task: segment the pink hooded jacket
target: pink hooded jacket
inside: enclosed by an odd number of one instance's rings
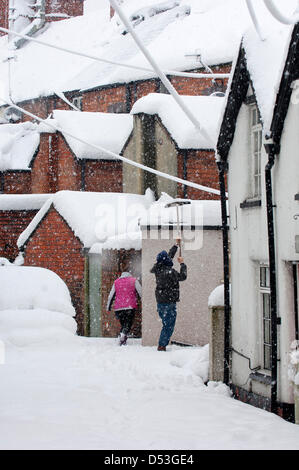
[[[112,303],[115,297],[114,309],[115,311],[120,310],[134,309],[137,308],[137,292],[141,297],[141,286],[138,280],[129,273],[124,272],[121,277],[117,279],[114,283],[110,292],[107,304],[107,310],[110,311]]]

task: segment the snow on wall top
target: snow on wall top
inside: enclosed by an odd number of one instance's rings
[[[181,0],[180,5],[163,12],[147,18],[135,27],[136,32],[163,69],[191,70],[201,65],[196,56],[186,57],[191,54],[201,53],[204,61],[210,65],[231,61],[237,52],[242,35],[251,23],[245,1],[235,0],[218,1],[196,0]],[[72,55],[66,52],[48,48],[32,42],[27,42],[23,47],[14,51],[8,50],[7,35],[0,39],[0,97],[8,98],[8,63],[3,61],[13,52],[15,59],[10,60],[11,72],[11,87],[13,100],[18,101],[51,94],[55,92],[90,88],[111,83],[124,82],[154,76],[154,72],[144,72],[98,62],[82,57]],[[114,17],[111,22],[108,13],[101,5],[98,9],[93,4],[93,10],[81,16],[48,24],[46,28],[38,33],[36,38],[48,43],[94,55],[111,60],[149,67],[129,34],[122,35]],[[135,10],[160,3],[151,0],[142,2],[133,1],[125,1],[122,5],[128,15],[132,15]],[[296,6],[296,0],[285,0],[280,7],[286,15]],[[260,0],[256,0],[257,11],[262,19],[271,18]],[[190,15],[183,15],[181,10],[184,5],[190,7]]]
[[[0,124],[0,171],[19,169],[28,169],[31,161],[38,147],[40,141],[40,137],[37,125],[27,122],[26,123],[14,124]]]
[[[64,133],[70,133],[83,140],[104,148],[119,155],[133,128],[133,117],[127,114],[116,114],[110,113],[88,112],[62,111],[54,110],[53,115],[54,120],[58,124],[59,128],[75,155],[80,159],[85,158],[98,159],[102,158],[107,159],[112,159],[114,158],[94,148],[76,140]]]
[[[192,200],[190,204],[179,207],[180,224],[188,226],[195,226],[199,227],[206,226],[221,226],[221,202],[217,200]],[[173,198],[166,193],[162,193],[162,194],[158,201],[154,202],[140,220],[140,224],[142,227],[151,226],[166,225],[164,226],[172,225],[176,226],[177,222],[177,212],[175,207],[166,208],[165,206],[168,204],[178,200]]]
[[[68,224],[75,234],[86,248],[90,248],[93,244],[106,241],[108,237],[112,237],[120,234],[138,230],[138,220],[140,217],[153,201],[153,194],[148,190],[145,195],[140,195],[125,193],[108,193],[88,192],[66,191],[60,191],[47,200],[47,201],[33,219],[19,238],[17,244],[19,248],[23,246],[48,211],[52,204]]]
[[[211,143],[207,141],[203,135],[198,131],[175,101],[171,95],[163,94],[156,94],[152,93],[138,100],[134,105],[131,111],[131,114],[145,113],[150,114],[158,114],[162,122],[177,144],[179,148],[186,149],[204,149],[211,148]],[[218,124],[221,114],[224,102],[224,98],[217,96],[181,96],[185,103],[207,132],[212,141],[216,146],[217,138]]]
[[[24,309],[22,310],[31,309],[30,310],[38,308],[60,312],[71,316],[75,316],[75,311],[72,305],[70,295],[67,287],[63,280],[56,274],[48,269],[36,267],[30,267],[16,266],[13,265],[9,266],[0,266],[0,280],[1,286],[0,311],[7,310]]]
[[[48,198],[53,196],[49,194],[2,194],[0,198],[0,210],[39,210],[48,199]]]
[[[210,293],[208,300],[208,307],[210,308],[219,307],[223,307],[225,306],[224,297],[224,285],[222,284],[218,286]]]

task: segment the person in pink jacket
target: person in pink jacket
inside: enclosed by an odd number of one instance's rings
[[[121,276],[117,279],[114,282],[108,297],[107,306],[107,311],[110,311],[114,300],[114,309],[116,318],[120,321],[121,327],[119,338],[119,345],[125,345],[135,317],[135,311],[137,307],[137,295],[141,297],[142,289],[139,281],[128,272],[123,272]]]

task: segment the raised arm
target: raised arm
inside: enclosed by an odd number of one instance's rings
[[[168,255],[170,258],[174,258],[175,255],[177,251],[178,247],[178,245],[173,245],[175,246],[171,246],[173,247],[169,250]]]
[[[178,279],[179,281],[183,281],[187,279],[187,268],[186,264],[182,262],[181,264],[180,262],[180,272],[178,274]]]

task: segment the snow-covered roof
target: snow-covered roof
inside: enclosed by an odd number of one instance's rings
[[[59,191],[50,198],[46,202],[25,230],[20,236],[17,243],[19,248],[23,246],[46,214],[52,205],[67,223],[82,243],[85,248],[89,248],[96,243],[103,243],[110,237],[133,231],[138,231],[138,220],[153,201],[153,196],[151,191],[147,191],[145,195],[140,195],[125,193],[112,193],[65,191]]]
[[[52,195],[50,194],[2,194],[0,198],[0,210],[39,210],[43,205]]]
[[[109,151],[119,154],[126,142],[133,128],[133,117],[128,114],[100,113],[101,112],[80,112],[55,110],[53,113],[54,122],[58,125],[60,130],[76,157],[80,159],[85,158],[99,159],[103,158],[107,159],[112,158],[109,154],[102,152],[95,148],[73,138],[67,134],[71,134],[94,145],[102,147]]]
[[[251,23],[245,0],[181,0],[179,5],[153,16],[147,15],[145,20],[135,25],[135,31],[163,70],[191,70],[202,66],[197,55],[201,54],[203,60],[208,66],[231,61],[237,52],[242,35]],[[0,95],[7,99],[8,95],[8,63],[4,60],[13,54],[15,59],[10,60],[12,98],[17,101],[48,95],[58,91],[85,89],[117,82],[126,82],[155,76],[154,72],[139,71],[92,60],[86,57],[74,56],[63,50],[56,50],[28,41],[18,50],[9,50],[7,46],[7,36],[0,38]],[[82,16],[50,23],[34,37],[40,40],[67,49],[71,49],[110,60],[150,68],[148,63],[139,51],[130,34],[122,34],[115,17],[110,21],[107,12],[99,1],[99,7],[87,12]],[[127,0],[121,5],[129,16],[141,8],[154,6],[162,2],[150,0],[145,1]],[[258,16],[264,20],[271,17],[260,0],[255,0]],[[280,7],[286,15],[295,8],[297,0],[285,0]],[[189,9],[191,14],[184,14]],[[169,1],[174,4],[179,2]]]
[[[179,148],[186,149],[202,149],[211,148],[211,142],[206,140],[205,137],[193,124],[178,105],[171,95],[163,94],[156,94],[152,93],[138,100],[134,105],[132,109],[131,114],[145,113],[150,114],[157,114]],[[186,105],[202,125],[215,145],[217,141],[218,124],[225,98],[217,96],[181,96]]]
[[[216,227],[221,226],[221,200],[190,200],[190,203],[179,207],[179,212],[180,224],[189,227]],[[173,225],[175,228],[177,224],[177,212],[176,207],[164,207],[168,204],[179,200],[173,198],[166,193],[162,193],[162,194],[158,201],[153,203],[140,221],[140,225],[144,228],[150,226],[154,227],[161,226],[168,226]]]
[[[282,74],[288,52],[293,26],[282,25],[278,23],[267,30],[265,27],[263,33],[266,38],[262,41],[253,28],[247,31],[243,38],[243,46],[245,51],[248,70],[251,78],[262,120],[264,133],[268,133],[270,129],[274,108]]]
[[[142,233],[139,227],[137,231],[123,233],[119,235],[108,237],[106,241],[102,243],[95,243],[90,249],[89,253],[98,254],[102,253],[103,250],[118,250],[122,249],[127,250],[133,249],[137,250],[141,250],[142,246]]]
[[[45,268],[12,265],[10,266],[0,266],[0,282],[1,286],[0,307],[0,311],[22,309],[22,310],[39,308],[63,313],[71,316],[75,316],[75,311],[72,305],[70,295],[67,287],[63,280],[55,273]]]
[[[14,124],[0,124],[0,171],[19,169],[25,170],[29,169],[30,163],[40,143],[40,136],[37,125],[29,122]]]

